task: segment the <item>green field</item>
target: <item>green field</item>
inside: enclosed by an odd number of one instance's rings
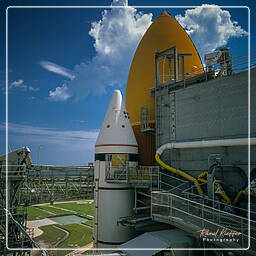
[[[75,211],[77,214],[85,216],[88,215],[93,216],[94,212],[94,205],[95,204],[91,203],[92,204],[86,203],[81,204],[73,202],[71,203],[56,203],[55,205],[56,207],[63,208],[69,210]]]
[[[39,209],[38,207],[29,206],[28,208],[27,206],[27,211],[28,219],[29,221],[33,220],[37,220],[46,218],[50,216],[53,216],[53,214],[51,214]]]
[[[93,231],[92,229],[81,224],[70,224],[66,225],[55,225],[43,226],[39,228],[44,232],[44,233],[34,239],[35,241],[40,243],[42,247],[57,248],[75,248],[73,249],[78,248],[86,245],[92,242],[92,235]],[[69,250],[67,251],[53,251],[48,255],[52,255],[63,256],[72,251]],[[60,243],[61,239],[65,239],[66,233],[56,228],[57,227],[67,231],[69,234],[67,238],[63,241],[61,242]]]
[[[60,248],[81,247],[86,245],[92,241],[92,236],[93,230],[90,228],[80,224],[70,224],[66,225],[55,225],[69,232],[70,234],[68,238],[60,244],[59,243],[59,248]]]
[[[44,206],[39,206],[40,209],[43,209],[58,215],[65,214],[73,214],[73,212],[66,210],[62,210],[54,207],[54,206],[42,205]],[[58,207],[57,204],[56,206]]]
[[[80,254],[85,255],[91,254],[89,255],[95,255],[95,251],[90,250],[86,250],[88,251],[85,251]]]
[[[93,231],[92,229],[87,227],[80,224],[70,224],[66,225],[55,225],[69,232],[70,234],[66,240],[62,242],[58,245],[58,248],[74,248],[74,251],[76,247],[77,248],[84,246],[92,242],[92,235]],[[58,251],[57,255],[60,256],[65,255],[71,251]]]
[[[47,204],[43,205],[33,206],[27,207],[28,220],[37,220],[46,218],[51,216],[67,214],[75,214],[83,216],[89,218],[89,220],[83,223],[87,225],[82,224],[68,224],[64,225],[58,224],[45,226],[39,227],[44,233],[38,237],[35,238],[35,241],[39,242],[43,247],[54,248],[74,248],[74,249],[85,246],[92,242],[93,229],[91,228],[93,225],[93,219],[90,219],[87,215],[93,216],[94,203],[89,203],[63,202],[60,203],[56,203],[53,205]],[[68,251],[48,251],[50,256],[63,256],[71,252],[70,250]],[[66,232],[56,229],[58,227],[68,232],[68,237]],[[90,227],[86,226],[86,225],[92,226]],[[40,255],[40,253],[34,255]]]
[[[81,215],[86,217],[88,215],[93,216],[94,207],[94,203],[88,204],[90,203],[79,203],[81,204],[74,202],[70,203],[66,203],[62,202],[64,203],[56,203],[53,205],[48,204],[44,205],[36,206],[31,206],[27,207],[28,220],[37,220],[46,218],[50,216],[66,214],[76,214]],[[57,209],[59,208],[63,208],[63,210],[61,209]],[[20,211],[23,209],[19,209]]]
[[[93,220],[89,219],[88,221],[84,222],[83,223],[90,226],[93,226],[94,220],[92,219]]]
[[[65,237],[66,233],[58,229],[53,225],[48,225],[50,226],[43,226],[39,228],[44,232],[43,234],[39,236],[34,239],[36,242],[40,242],[44,244],[47,244],[47,247],[54,247],[58,242],[59,241]]]

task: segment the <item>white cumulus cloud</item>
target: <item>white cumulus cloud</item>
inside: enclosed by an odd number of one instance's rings
[[[190,36],[192,40],[195,44],[202,58],[204,54],[214,51],[217,48],[226,45],[228,41],[231,37],[238,37],[242,36],[247,35],[247,32],[239,26],[236,21],[232,21],[230,12],[222,9],[218,5],[214,5],[202,4],[204,5],[195,8],[186,10],[184,16],[180,15],[174,16],[187,32]]]
[[[151,24],[152,14],[144,14],[129,6],[127,0],[114,0],[112,3],[113,6],[126,6],[126,8],[113,8],[109,10],[103,10],[101,19],[92,23],[89,34],[94,40],[94,46],[96,53],[94,57],[90,61],[81,63],[74,67],[74,78],[64,82],[62,86],[57,88],[49,93],[50,97],[56,100],[67,100],[72,95],[79,99],[85,97],[89,94],[100,94],[105,93],[107,87],[110,86],[120,87],[125,85],[127,78],[130,65],[133,55],[138,44],[144,33]]]
[[[70,70],[66,68],[49,61],[41,61],[40,64],[43,68],[49,71],[66,77],[70,79],[73,79],[74,77],[73,72]]]
[[[56,101],[66,101],[69,97],[70,99],[71,95],[68,91],[68,87],[65,85],[60,86],[62,87],[56,87],[54,91],[50,91],[49,94],[51,100]]]
[[[105,93],[107,87],[120,87],[126,84],[129,68],[135,51],[138,44],[145,32],[152,23],[152,13],[143,13],[132,7],[128,6],[128,0],[113,0],[112,6],[124,6],[127,8],[114,8],[102,11],[100,20],[91,23],[91,27],[89,34],[94,40],[95,56],[90,60],[79,64],[75,66],[73,71],[69,71],[70,77],[59,86],[49,92],[50,98],[56,101],[64,101],[69,99],[73,96],[77,99],[83,98],[91,94],[93,95]],[[225,46],[230,38],[247,35],[247,32],[239,26],[237,22],[232,20],[230,12],[222,9],[216,5],[211,5],[203,4],[202,6],[186,10],[184,16],[178,15],[175,17],[180,23],[191,37],[202,58],[205,53],[210,52],[221,46]],[[50,71],[55,72],[52,67]]]
[[[17,79],[19,80],[16,80],[10,83],[9,88],[10,89],[15,89],[13,88],[20,89],[27,91],[27,90],[32,91],[34,92],[39,90],[39,88],[31,86],[26,85],[24,82],[25,81],[21,79]]]
[[[21,79],[13,81],[10,85],[10,87],[24,87],[24,81]]]

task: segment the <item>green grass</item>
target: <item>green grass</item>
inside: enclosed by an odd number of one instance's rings
[[[92,229],[82,225],[78,224],[69,224],[67,225],[56,225],[70,233],[69,237],[58,245],[59,248],[75,248],[73,249],[84,246],[91,242],[92,242],[92,235],[93,231]],[[58,251],[58,256],[66,255],[69,252],[67,251]]]
[[[93,220],[89,220],[84,222],[83,223],[87,225],[93,226],[94,221]]]
[[[37,220],[47,218],[47,217],[62,214],[73,214],[74,212],[80,215],[84,216],[88,215],[93,216],[94,206],[94,204],[85,203],[79,204],[74,202],[72,203],[57,203],[52,206],[50,205],[45,205],[36,207],[32,206],[27,207],[28,220]],[[43,211],[43,209],[47,211],[52,212],[53,214]],[[67,210],[57,209],[61,208],[65,209]],[[18,209],[18,211],[22,211],[22,209]],[[59,207],[57,208],[56,209],[54,206]],[[89,222],[86,224],[90,224]]]
[[[87,254],[94,255],[95,253],[95,251],[89,250],[83,252],[80,254],[87,255]]]
[[[43,226],[39,228],[44,232],[42,235],[41,235],[33,239],[37,242],[43,242],[41,243],[48,245],[46,246],[50,248],[52,247],[66,235],[66,233],[54,227],[54,225],[51,225],[47,226]]]
[[[72,212],[65,210],[58,209],[52,206],[44,205],[42,206],[41,206],[38,208],[44,209],[58,215],[61,214],[73,214]],[[57,204],[56,207],[58,207]]]
[[[39,208],[31,206],[27,207],[28,220],[30,221],[31,220],[37,220],[46,218],[50,216],[53,216],[53,214],[48,213],[39,209]]]
[[[92,242],[92,235],[93,231],[92,229],[80,224],[69,224],[67,225],[55,225],[57,226],[69,232],[70,232],[70,234],[68,238],[60,244],[59,245],[60,249],[61,248],[79,247],[87,245],[88,243]]]
[[[36,241],[41,241],[45,247],[53,247],[59,240],[65,236],[65,232],[64,232],[53,227],[57,226],[69,232],[70,233],[68,238],[56,246],[59,248],[75,248],[84,246],[91,242],[92,242],[92,237],[93,229],[80,224],[73,224],[61,225],[57,224],[55,225],[43,226],[39,228],[44,232],[41,236],[35,238]],[[83,203],[79,204],[74,202],[70,203],[66,202],[59,203],[55,203],[52,207],[50,204],[45,205],[41,205],[37,207],[32,207],[34,206],[27,207],[28,216],[28,220],[37,220],[45,218],[51,216],[62,214],[74,214],[74,212],[80,215],[84,216],[88,215],[93,216],[94,203]],[[49,251],[49,256],[63,256],[72,251]],[[88,225],[93,226],[93,219],[83,223]],[[51,214],[44,211],[42,209],[53,213],[55,214]],[[63,209],[57,209],[62,208],[70,211],[61,210]],[[54,208],[56,205],[58,208]]]
[[[85,246],[91,242],[92,242],[92,235],[93,231],[92,229],[82,225],[78,224],[73,224],[63,225],[56,224],[56,225],[41,226],[40,228],[44,233],[34,239],[36,242],[39,242],[45,246],[43,247],[47,247],[51,248],[55,247],[59,248],[74,248],[74,250],[79,247]],[[56,243],[65,237],[66,233],[54,227],[56,226],[69,232],[69,236],[62,242],[56,246]],[[53,254],[48,254],[51,255],[63,256],[72,251],[70,250],[68,251],[57,251]]]
[[[75,211],[77,214],[82,215],[84,216],[89,215],[93,216],[94,206],[94,205],[92,202],[91,204],[87,203],[77,204],[79,203],[55,203],[56,207],[63,208],[69,210]]]

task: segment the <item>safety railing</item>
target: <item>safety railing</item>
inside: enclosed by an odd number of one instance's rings
[[[138,166],[137,168],[129,170],[129,183],[133,185],[134,186],[141,186],[146,185],[144,186],[149,186],[154,190],[159,190],[159,167],[157,166]]]
[[[140,112],[140,131],[143,132],[153,132],[154,130],[154,129],[151,123],[152,119],[151,121],[150,111],[150,107],[149,105],[145,105],[141,107]]]
[[[189,232],[198,237],[201,237],[203,241],[208,241],[213,242],[219,246],[226,248],[248,248],[250,239],[251,249],[255,251],[256,249],[256,241],[255,236],[249,238],[249,225],[252,227],[256,227],[256,222],[252,220],[249,224],[248,218],[241,217],[206,205],[171,193],[155,191],[156,192],[152,192],[151,211],[152,219],[174,225],[184,229]],[[253,233],[254,235],[254,228]]]
[[[154,189],[159,189],[159,167],[157,166],[138,166],[136,167],[110,167],[107,169],[106,176],[106,181],[112,183],[128,183],[132,185],[133,186],[150,186],[156,188]]]
[[[170,172],[168,170],[169,174],[166,173],[162,171],[160,171],[159,174],[159,191],[163,191],[173,193],[177,193],[179,194],[184,191],[190,189],[192,185],[190,181],[187,181],[183,179],[181,179],[175,176]]]
[[[255,68],[256,68],[256,51],[252,51],[250,54],[250,59],[248,53],[241,55],[237,56],[233,56],[229,59],[224,60],[230,64],[217,63],[219,62],[214,63],[211,68],[211,71],[207,71],[205,67],[197,68],[189,73],[180,73],[175,76],[174,74],[166,72],[166,71],[161,74],[159,74],[158,85],[163,85],[163,86],[179,82],[183,82],[184,88],[188,84],[193,83],[193,81],[201,80],[200,81],[213,79],[224,76],[230,75]]]
[[[26,173],[27,170],[26,165],[13,165],[10,164],[6,165],[0,165],[0,179],[5,179],[7,177],[8,179],[15,178],[23,177]]]
[[[107,182],[116,183],[128,183],[128,177],[129,167],[127,166],[114,166],[116,167],[111,166],[106,168],[106,180]]]
[[[216,200],[208,198],[207,195],[202,196],[197,194],[196,195],[196,190],[195,186],[188,181],[185,181],[171,174],[163,173],[165,172],[160,172],[159,175],[159,191],[171,193],[176,195],[181,196],[189,200],[200,203],[200,204],[204,204],[211,207],[216,208],[220,210],[225,209],[225,210],[243,217],[247,217],[249,213],[247,209],[241,208]],[[250,211],[253,220],[256,221],[256,212]],[[203,183],[199,185],[201,186],[205,185]],[[255,226],[255,232],[256,230],[256,224]]]

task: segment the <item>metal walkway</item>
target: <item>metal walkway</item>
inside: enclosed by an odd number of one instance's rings
[[[61,200],[70,200],[89,199],[93,198],[94,185],[93,181],[94,175],[94,171],[93,166],[67,166],[45,165],[32,165],[30,169],[26,173],[25,179],[21,189],[23,191],[21,201],[26,203],[26,205],[31,205],[40,203],[51,202]]]
[[[202,242],[209,242],[214,244],[218,248],[223,248],[226,250],[237,250],[233,252],[242,255],[256,255],[256,222],[254,221],[249,222],[245,215],[244,217],[229,213],[217,208],[211,207],[212,202],[209,199],[205,200],[193,194],[187,193],[177,195],[173,193],[157,191],[152,192],[151,211],[151,216],[153,220],[173,225],[189,233],[195,237],[202,239]],[[249,235],[248,227],[250,223],[251,231]],[[207,235],[207,230],[209,231]]]

